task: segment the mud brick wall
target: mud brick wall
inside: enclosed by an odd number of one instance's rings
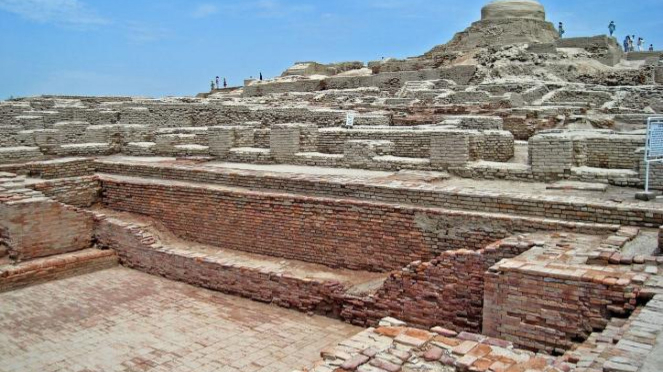
[[[483,331],[486,335],[505,339],[525,348],[560,354],[574,346],[574,342],[586,340],[593,331],[599,331],[605,328],[611,315],[624,315],[635,309],[638,288],[631,281],[632,273],[614,273],[602,272],[599,268],[595,271],[569,266],[555,268],[533,267],[523,263],[503,261],[498,267],[493,268],[486,274],[485,283],[484,326]]]
[[[470,161],[470,154],[471,150],[470,143],[470,134],[462,132],[451,132],[447,133],[434,134],[430,139],[431,145],[431,164],[435,167],[440,167],[445,168],[451,166],[461,166]]]
[[[125,144],[131,142],[147,142],[154,138],[155,127],[148,125],[126,124],[111,124],[105,125],[88,126],[81,141],[85,143],[110,143],[112,142]]]
[[[515,140],[519,140],[526,141],[531,137],[535,135],[536,131],[536,127],[535,120],[528,119],[526,116],[510,116],[504,118],[504,130],[511,132],[514,136]]]
[[[12,147],[21,146],[21,145],[17,138],[19,132],[23,130],[22,126],[15,125],[8,125],[0,124],[0,147]]]
[[[331,197],[343,197],[363,199],[369,198],[378,201],[392,203],[402,203],[474,211],[514,214],[526,216],[552,218],[561,220],[649,227],[658,227],[663,225],[663,214],[658,209],[647,207],[641,204],[628,206],[623,203],[617,204],[597,203],[586,201],[569,201],[564,199],[545,196],[534,196],[524,197],[515,193],[496,192],[466,192],[457,190],[414,188],[395,189],[387,185],[369,184],[348,178],[336,177],[300,177],[293,179],[283,176],[245,171],[203,170],[184,167],[165,167],[157,165],[122,164],[103,161],[96,161],[98,171],[103,173],[160,179],[166,179],[217,184],[250,188],[254,190],[275,190],[293,193],[303,193]]]
[[[0,277],[0,292],[12,291],[20,288],[67,278],[110,268],[118,265],[118,259],[116,253],[110,250],[104,251],[93,249],[88,249],[78,252],[63,254],[38,260],[26,262],[16,266],[5,266]]]
[[[430,140],[431,132],[423,131],[397,131],[385,129],[383,130],[363,130],[355,129],[349,130],[337,128],[321,129],[318,135],[317,151],[322,153],[337,154],[344,154],[344,143],[351,140],[380,140],[389,141],[394,144],[393,155],[401,157],[422,158],[429,158],[431,142]]]
[[[280,162],[291,162],[295,160],[295,155],[300,152],[316,152],[318,132],[316,125],[306,124],[300,124],[294,123],[292,124],[277,124],[272,126],[270,132],[269,146],[272,154],[275,159]]]
[[[478,251],[464,250],[448,251],[429,262],[414,262],[402,270],[391,273],[385,283],[375,294],[365,298],[352,298],[345,301],[341,317],[354,323],[366,326],[377,324],[382,317],[396,317],[411,324],[426,328],[440,326],[460,332],[465,331],[481,333],[483,318],[484,276],[486,270],[502,259],[514,257],[528,250],[532,246],[527,244],[502,244],[496,243]]]
[[[177,185],[121,182],[102,179],[102,202],[112,209],[148,215],[161,221],[173,232],[184,239],[212,245],[217,245],[236,250],[359,270],[384,271],[398,269],[417,259],[432,259],[434,250],[426,243],[423,233],[417,228],[412,211],[376,204],[253,192],[241,192],[220,188]]]
[[[420,158],[436,157],[440,154],[443,138],[448,137],[447,143],[451,144],[461,136],[467,136],[470,140],[469,151],[472,155],[471,160],[483,160],[502,162],[510,160],[513,156],[514,148],[513,136],[509,133],[504,131],[489,131],[483,132],[469,131],[411,130],[377,129],[356,129],[328,128],[320,130],[318,137],[317,148],[318,152],[334,154],[342,154],[344,149],[344,143],[351,140],[362,140],[389,141],[394,143],[393,155],[401,157]],[[447,155],[454,156],[455,149],[441,151]]]
[[[6,164],[24,162],[39,160],[43,159],[44,156],[38,147],[14,147],[12,148],[0,148],[0,164]]]
[[[92,246],[93,222],[92,217],[76,208],[42,198],[37,197],[16,202],[0,203],[0,229],[3,233],[5,243],[9,249],[9,255],[11,259],[21,261],[76,251],[88,248]]]
[[[645,146],[645,137],[641,136],[613,135],[615,136],[604,136],[590,137],[583,139],[579,139],[579,141],[586,143],[586,165],[590,167],[614,169],[637,169],[642,157],[636,150]]]
[[[98,201],[101,188],[98,179],[93,176],[84,177],[66,178],[54,180],[49,180],[32,184],[31,188],[59,202],[77,207],[89,207]]]
[[[0,166],[0,171],[8,172],[27,176],[33,178],[52,179],[77,177],[93,175],[96,167],[93,159],[89,158],[70,158],[68,159],[50,160],[46,161],[25,163]]]
[[[511,133],[503,131],[485,131],[483,134],[483,144],[481,148],[481,154],[480,159],[498,162],[507,162],[513,158],[515,150],[515,146],[514,137]]]
[[[193,257],[185,250],[180,251],[174,247],[163,246],[154,236],[138,227],[110,218],[102,218],[97,221],[95,237],[99,245],[117,252],[121,263],[125,266],[155,275],[159,275],[166,278],[255,300],[305,312],[314,312],[325,315],[334,315],[338,306],[332,299],[344,291],[343,285],[335,281],[306,280],[285,275],[271,274],[258,268],[250,269],[219,262],[210,257]]]
[[[249,252],[359,270],[384,271],[399,269],[416,260],[430,260],[443,251],[462,248],[479,249],[494,241],[518,233],[546,230],[585,231],[605,231],[606,227],[585,224],[561,223],[550,220],[412,207],[407,207],[378,203],[288,195],[173,182],[161,183],[137,179],[102,177],[102,202],[112,209],[148,215],[161,221],[178,236],[188,240]]]
[[[572,138],[563,134],[545,134],[532,137],[529,141],[529,163],[532,167],[532,172],[546,177],[555,178],[563,178],[565,174],[569,173],[574,164],[574,148]]]

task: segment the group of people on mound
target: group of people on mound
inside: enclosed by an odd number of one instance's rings
[[[636,35],[627,35],[623,43],[624,51],[627,52],[634,52],[637,46],[637,51],[643,51],[646,46],[645,39],[642,37],[638,37],[636,41]],[[608,27],[609,33],[611,37],[613,36],[617,28],[617,27],[614,21],[611,21]],[[566,31],[565,31],[563,23],[559,21],[558,30],[559,36],[562,38]],[[653,43],[649,45],[648,51],[654,51]]]

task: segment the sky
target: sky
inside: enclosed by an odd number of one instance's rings
[[[133,95],[154,97],[193,95],[209,89],[209,82],[216,76],[226,77],[230,85],[241,85],[244,79],[263,73],[266,78],[276,76],[297,61],[316,61],[327,63],[345,61],[371,61],[386,57],[404,58],[423,54],[434,46],[448,42],[458,32],[480,19],[480,9],[488,0],[143,0],[0,0],[0,99],[46,94],[91,95]],[[568,37],[605,34],[610,20],[617,22],[617,39],[622,40],[627,33],[644,37],[647,42],[663,48],[663,0],[542,0],[550,22],[565,22]]]

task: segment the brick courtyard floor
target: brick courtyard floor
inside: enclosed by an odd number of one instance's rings
[[[194,371],[198,372],[215,371],[289,371],[309,365],[318,360],[320,350],[358,333],[361,329],[327,318],[307,315],[198,288],[119,267],[113,269],[0,294],[0,371],[79,371]]]

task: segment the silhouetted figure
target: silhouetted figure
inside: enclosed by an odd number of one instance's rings
[[[632,35],[631,37],[630,46],[630,50],[631,52],[635,51],[635,47],[636,39],[635,35]]]
[[[608,27],[611,38],[616,30],[616,25],[614,21],[611,21]]]
[[[562,22],[559,22],[558,31],[560,38],[563,38],[563,36],[565,33],[564,27]]]
[[[216,78],[216,89],[219,89],[220,85],[220,79],[218,75]]]
[[[624,40],[623,44],[624,50],[624,52],[629,52],[630,44],[630,36],[627,35]]]
[[[223,87],[226,88],[227,88],[227,82],[225,77],[223,80]]]
[[[650,44],[649,51],[651,52],[655,51],[654,50],[653,44]]]
[[[211,91],[214,91],[215,87],[215,82],[216,81],[212,80],[211,79],[210,86]]]
[[[260,73],[259,77],[260,81],[263,81],[263,76],[261,72]]]

